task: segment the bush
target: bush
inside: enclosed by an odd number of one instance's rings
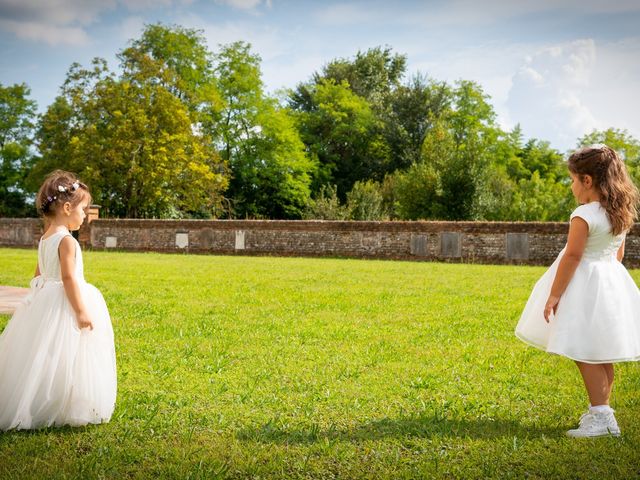
[[[380,184],[371,180],[364,182],[359,181],[355,183],[352,189],[347,195],[347,209],[352,220],[358,220],[373,221],[386,220],[390,217],[385,210],[383,204],[383,196]]]

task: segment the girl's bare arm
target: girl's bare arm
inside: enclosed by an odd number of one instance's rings
[[[59,252],[61,271],[61,276],[67,298],[76,314],[76,318],[79,328],[88,328],[93,329],[93,325],[83,302],[79,286],[74,274],[75,270],[75,240],[71,237],[65,236],[60,243],[59,248]]]
[[[586,244],[588,236],[588,225],[586,221],[579,217],[575,217],[571,220],[566,249],[560,261],[548,300],[545,306],[544,313],[545,319],[548,323],[551,312],[555,312],[561,296],[567,287],[582,257]]]
[[[625,244],[626,238],[622,243],[617,253],[617,259],[620,263],[623,260],[625,251]]]

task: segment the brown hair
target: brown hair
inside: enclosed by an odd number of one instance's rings
[[[594,187],[600,192],[600,203],[606,212],[612,227],[612,234],[617,235],[623,233],[632,227],[638,213],[637,208],[639,197],[638,190],[630,178],[623,160],[613,149],[603,144],[583,148],[573,153],[568,160],[568,169],[583,181],[584,174],[592,177]]]
[[[77,206],[82,200],[88,197],[91,202],[91,196],[88,187],[83,183],[78,180],[76,176],[72,173],[61,170],[55,170],[46,177],[37,194],[36,199],[36,205],[39,213],[45,216],[54,216],[57,208],[67,202],[73,207]]]

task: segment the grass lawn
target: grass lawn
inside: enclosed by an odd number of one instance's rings
[[[640,365],[619,365],[613,401],[623,437],[580,440],[565,438],[565,430],[575,427],[588,402],[576,367],[568,360],[529,348],[514,337],[513,331],[530,290],[545,268],[333,259],[199,256],[102,252],[84,252],[86,276],[105,296],[115,328],[119,386],[116,410],[109,425],[0,433],[0,478],[342,478],[636,478],[640,477]],[[27,286],[36,262],[35,250],[0,249],[0,285]],[[9,318],[0,316],[0,330]],[[631,273],[640,283],[640,270]]]

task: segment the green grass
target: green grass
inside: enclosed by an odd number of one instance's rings
[[[117,405],[112,421],[105,425],[0,434],[0,478],[431,478],[632,478],[640,476],[640,367],[636,364],[620,364],[613,401],[624,436],[581,441],[565,438],[564,431],[574,427],[587,402],[577,370],[569,360],[530,348],[514,338],[513,331],[530,290],[545,268],[332,259],[197,256],[103,252],[85,252],[85,275],[105,296],[115,328],[119,386]],[[35,251],[0,249],[0,284],[26,286],[36,263]],[[0,329],[9,320],[0,316]],[[631,272],[638,282],[640,271]]]

